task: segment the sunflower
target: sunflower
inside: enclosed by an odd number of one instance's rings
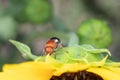
[[[17,47],[19,51],[23,54],[24,58],[30,58],[34,61],[30,61],[17,64],[5,64],[3,67],[2,73],[1,71],[0,74],[0,80],[120,80],[120,62],[115,62],[107,58],[111,56],[111,53],[106,49],[97,49],[88,44],[83,45],[79,45],[75,43],[71,42],[67,47],[60,48],[55,51],[57,52],[53,52],[52,55],[46,55],[38,57],[32,54],[30,48],[26,45],[22,43],[15,41],[11,40],[12,43]]]
[[[51,57],[50,56],[46,56],[45,61],[46,62],[40,61],[36,61],[26,62],[18,64],[5,64],[3,67],[3,72],[0,72],[0,80],[119,80],[120,78],[120,68],[116,66],[106,66],[108,65],[104,66],[97,66],[93,64],[83,63],[71,63],[63,64],[57,61]],[[104,58],[102,62],[101,60],[101,65],[105,60]]]

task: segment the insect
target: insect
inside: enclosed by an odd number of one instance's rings
[[[45,49],[44,49],[46,54],[50,54],[51,55],[55,50],[55,49],[59,47],[59,48],[63,46],[62,45],[60,39],[56,37],[53,37],[51,38],[47,41],[45,45]]]

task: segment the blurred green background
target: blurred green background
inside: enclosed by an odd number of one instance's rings
[[[100,44],[107,44],[106,42],[111,42],[112,39],[112,42],[109,46],[105,47],[109,49],[114,57],[117,57],[117,60],[119,60],[120,55],[119,51],[120,47],[120,36],[119,38],[120,31],[120,9],[119,11],[120,5],[120,1],[118,0],[0,0],[0,70],[2,66],[2,65],[8,63],[16,63],[26,61],[21,55],[15,47],[7,40],[12,39],[13,39],[24,43],[31,47],[32,51],[35,55],[41,55],[42,51],[43,51],[45,43],[50,37],[56,36],[60,38],[63,42],[65,44],[67,44],[68,40],[68,36],[70,32],[74,32],[79,34],[80,25],[83,21],[93,18],[105,20],[108,24],[108,26],[111,30],[113,36],[111,40],[110,38],[106,39],[107,40],[105,43],[104,40],[102,41],[103,38],[110,35],[109,34],[103,33],[101,38],[100,39]],[[94,35],[94,32],[87,32],[84,29],[80,34],[84,33],[85,32],[88,34],[86,35],[91,37],[88,40]],[[97,24],[93,24],[95,27],[98,33],[99,30],[97,26],[95,26]],[[101,30],[99,34],[100,34],[106,30],[106,29],[102,28],[105,30]],[[99,25],[103,23],[98,23]],[[97,41],[92,40],[92,41],[97,42]],[[100,48],[103,47],[102,45]],[[106,25],[107,24],[103,25],[106,26]],[[84,43],[84,38],[83,41]]]

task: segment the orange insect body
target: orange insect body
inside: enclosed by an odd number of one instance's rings
[[[55,49],[56,48],[57,48],[60,43],[60,39],[56,37],[51,37],[53,38],[49,38],[51,39],[47,41],[45,46],[45,50],[46,54],[52,54]]]
[[[45,47],[45,51],[47,54],[51,54],[54,50],[56,48],[56,44],[54,40],[50,40],[46,43]]]

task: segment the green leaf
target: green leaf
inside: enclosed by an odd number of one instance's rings
[[[82,47],[87,51],[91,53],[106,53],[110,55],[111,57],[111,54],[109,50],[107,49],[96,49],[92,46],[88,44],[85,44],[80,46]]]
[[[17,41],[13,40],[8,40],[15,46],[16,46],[17,49],[21,52],[22,56],[26,59],[32,59],[33,60],[37,58],[37,56],[33,55],[31,52],[30,48],[26,45]]]
[[[36,62],[45,61],[46,56],[41,56],[37,57],[34,61]]]
[[[99,62],[103,60],[103,59],[106,59],[102,62],[101,63],[102,66],[103,62],[105,62],[107,57],[106,58],[104,57],[107,56],[109,54],[110,56],[110,52],[106,49],[96,49],[90,45],[86,45],[88,44],[84,45],[74,45],[69,47],[65,47],[56,51],[56,59],[61,62],[64,63],[77,63],[81,62],[86,63],[90,63]],[[104,55],[102,54],[107,53],[108,53],[108,54]]]
[[[58,67],[57,68],[62,66],[63,64],[60,62],[56,60],[49,55],[47,55],[45,59],[45,62],[54,66],[54,67]]]
[[[101,61],[97,62],[95,62],[91,63],[91,66],[101,66],[105,65],[106,61],[108,57],[108,55],[106,55]]]
[[[104,65],[109,66],[120,67],[120,62],[108,62]]]
[[[74,33],[71,33],[70,36],[70,38],[68,46],[78,45],[79,44],[79,40],[78,36]]]

